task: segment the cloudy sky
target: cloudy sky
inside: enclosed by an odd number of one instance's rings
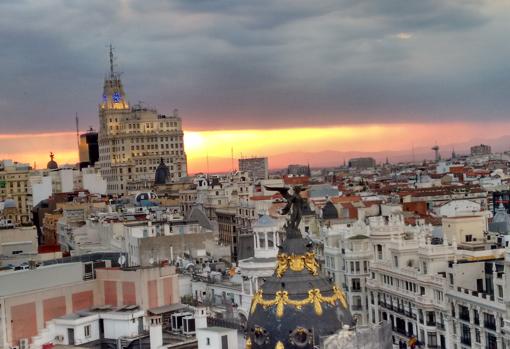
[[[192,131],[335,127],[342,125],[386,125],[390,124],[507,123],[510,107],[510,46],[507,41],[510,30],[510,3],[502,0],[376,0],[171,0],[167,1],[89,0],[1,0],[0,5],[0,77],[0,134],[68,132],[74,129],[74,113],[78,112],[82,126],[97,126],[97,105],[100,100],[103,78],[108,69],[107,46],[111,41],[115,48],[117,70],[123,72],[122,77],[130,103],[142,101],[166,114],[178,107],[186,129]]]

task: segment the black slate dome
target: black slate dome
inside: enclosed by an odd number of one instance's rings
[[[170,174],[168,166],[165,164],[163,158],[161,158],[161,160],[156,170],[155,175],[155,184],[158,185],[162,185],[167,183],[170,178]]]
[[[254,296],[247,325],[247,348],[256,349],[286,349],[290,348],[303,349],[311,349],[320,344],[320,339],[333,334],[345,325],[353,326],[354,322],[349,311],[345,295],[341,290],[332,285],[328,279],[320,274],[319,265],[316,259],[312,243],[302,237],[298,228],[301,217],[301,209],[304,200],[299,194],[301,188],[294,188],[294,194],[290,195],[287,188],[267,188],[279,191],[287,201],[287,205],[281,212],[285,214],[290,212],[291,216],[286,226],[287,237],[278,254],[275,274],[266,280]]]
[[[54,155],[51,151],[50,156],[50,160],[47,164],[47,169],[58,169],[58,165],[56,161],[54,161]]]
[[[322,218],[325,219],[335,219],[339,218],[337,209],[331,201],[327,201],[323,208],[322,209]]]

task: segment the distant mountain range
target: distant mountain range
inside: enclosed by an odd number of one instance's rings
[[[385,162],[387,157],[390,162],[420,161],[434,159],[434,151],[431,149],[433,145],[432,141],[430,147],[415,147],[413,155],[413,149],[373,151],[374,152],[328,150],[324,151],[312,152],[297,151],[278,154],[269,156],[269,165],[271,169],[278,169],[285,168],[290,164],[310,164],[311,167],[322,167],[339,166],[350,159],[356,157],[373,157],[378,162]],[[499,152],[510,150],[510,134],[493,139],[481,138],[472,139],[466,142],[445,144],[440,144],[440,153],[443,158],[450,158],[453,150],[459,155],[469,154],[471,146],[479,144],[486,144],[491,146],[493,152]],[[229,171],[232,167],[232,160],[229,158],[209,157],[209,172],[222,172]],[[195,166],[205,169],[207,168],[207,162],[206,158],[194,159]],[[234,167],[237,168],[237,158],[234,162]],[[191,173],[198,172],[190,168]]]

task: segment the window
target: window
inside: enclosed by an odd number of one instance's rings
[[[427,338],[428,346],[431,347],[436,347],[437,345],[437,336],[435,332],[427,332]]]
[[[398,260],[398,256],[394,256],[394,263],[396,268],[400,267],[399,266]]]
[[[471,332],[470,327],[464,324],[462,324],[461,327],[461,343],[467,346],[471,346]]]
[[[499,298],[503,298],[503,289],[502,285],[498,285],[497,287],[498,291],[498,296]]]
[[[486,313],[484,313],[484,327],[492,330],[496,330],[496,323],[494,315]]]
[[[84,325],[84,334],[86,338],[87,336],[87,338],[91,336],[90,331],[90,325],[86,325],[85,327]]]
[[[210,343],[210,339],[208,336],[206,339],[206,345],[208,345],[209,347]]]
[[[352,291],[357,292],[361,291],[361,285],[360,280],[361,279],[356,278],[352,279]]]

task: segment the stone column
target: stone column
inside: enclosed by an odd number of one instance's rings
[[[265,250],[268,250],[268,233],[266,232],[264,232],[265,244]]]

